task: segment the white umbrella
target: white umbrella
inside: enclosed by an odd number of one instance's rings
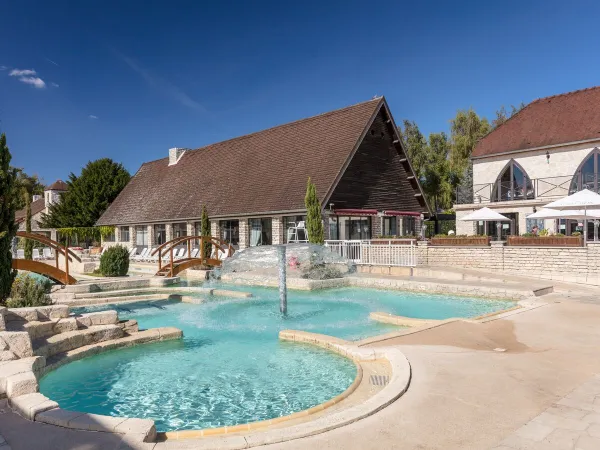
[[[552,202],[544,207],[562,211],[569,210],[579,210],[583,209],[584,229],[584,242],[587,242],[587,219],[590,215],[587,209],[600,208],[600,195],[591,191],[584,189],[573,194],[553,202]]]
[[[600,218],[600,210],[587,210],[587,215],[584,210],[568,210],[562,211],[554,209],[548,208],[543,208],[538,211],[527,216],[528,219],[556,219],[560,218],[577,219],[582,219],[585,217],[596,218]]]
[[[461,218],[458,220],[465,221],[482,221],[486,223],[490,221],[512,221],[507,217],[502,215],[497,212],[490,209],[491,208],[484,207],[467,215],[467,216]],[[484,233],[485,231],[485,225],[484,227]],[[498,240],[500,237],[498,235]]]

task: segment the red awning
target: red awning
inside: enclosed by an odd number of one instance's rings
[[[359,216],[376,216],[378,212],[377,210],[373,209],[334,209],[333,211],[335,215]]]
[[[387,216],[409,216],[420,217],[422,213],[417,212],[401,211],[389,210],[385,210],[387,211],[383,211],[384,215]]]

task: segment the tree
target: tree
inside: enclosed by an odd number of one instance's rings
[[[108,158],[104,158],[89,163],[84,167],[79,177],[71,173],[67,182],[68,187],[60,202],[52,204],[47,215],[42,215],[41,227],[48,228],[93,227],[104,212],[130,180],[130,175],[124,167]]]
[[[307,190],[305,198],[305,204],[307,211],[306,225],[309,242],[315,244],[324,244],[324,229],[320,203],[317,194],[316,187],[309,176],[307,183]]]
[[[400,129],[399,132],[401,138],[409,159],[417,177],[421,179],[426,161],[427,141],[420,131],[416,123],[413,121],[404,120],[404,130]]]
[[[17,272],[12,269],[12,241],[15,237],[18,227],[15,222],[15,214],[18,194],[16,186],[17,171],[10,166],[11,156],[9,149],[6,142],[6,137],[3,132],[0,136],[0,303],[4,303],[10,294],[11,288]]]
[[[472,108],[468,110],[459,110],[454,119],[451,120],[451,135],[452,147],[450,153],[450,160],[455,170],[459,173],[463,173],[467,168],[473,150],[478,141],[490,131],[490,125],[487,119],[478,116]]]
[[[450,167],[448,157],[451,147],[450,142],[445,132],[429,134],[429,142],[425,154],[425,161],[422,178],[422,186],[430,204],[434,206],[434,211],[451,207],[452,199],[452,187],[450,183]]]
[[[206,207],[204,204],[202,208],[201,221],[201,236],[205,236],[210,237],[211,233],[210,223]],[[206,258],[210,257],[211,251],[211,243],[205,243],[202,257]]]
[[[16,184],[19,195],[16,197],[21,199],[20,205],[21,203],[26,210],[25,229],[26,233],[31,233],[32,229],[32,221],[31,204],[33,195],[43,194],[44,187],[37,175],[28,176],[22,169],[17,169],[17,177]],[[33,253],[34,241],[30,239],[26,239],[24,252],[25,254],[25,259],[31,260],[33,257]]]

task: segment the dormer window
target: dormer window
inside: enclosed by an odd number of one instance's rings
[[[535,197],[533,186],[531,180],[523,168],[515,161],[511,159],[501,172],[493,188],[491,202],[518,200],[534,199]]]

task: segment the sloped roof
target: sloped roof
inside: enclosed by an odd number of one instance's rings
[[[69,190],[68,189],[68,185],[62,180],[58,180],[53,183],[50,186],[46,187],[46,190],[65,191]]]
[[[600,139],[600,86],[585,89],[538,99],[532,102],[511,118],[480,140],[473,152],[472,157],[478,157],[512,151],[521,150],[593,139]]]
[[[45,207],[45,201],[44,197],[43,197],[31,203],[31,211],[32,217],[40,212],[44,211]],[[18,223],[26,219],[26,208],[21,209],[15,212],[15,222]]]
[[[200,218],[203,203],[212,217],[220,217],[259,213],[303,210],[307,178],[311,176],[321,199],[327,194],[373,118],[385,101],[382,97],[359,104],[193,150],[187,150],[175,165],[169,166],[166,158],[143,164],[125,188],[98,221],[97,225],[134,224],[170,220]]]

